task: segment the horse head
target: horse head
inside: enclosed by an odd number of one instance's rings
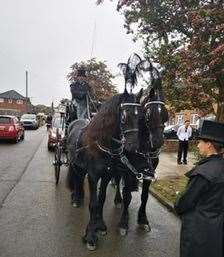
[[[148,94],[142,103],[143,110],[144,116],[144,127],[145,137],[147,137],[147,140],[148,146],[152,152],[157,150],[160,149],[164,142],[164,138],[163,135],[165,123],[168,119],[168,112],[165,106],[163,90],[162,89],[162,80],[159,72],[156,68],[152,67],[153,71],[154,69],[154,74],[152,75],[152,79],[151,88]],[[143,136],[143,140],[145,140],[144,135]]]
[[[143,91],[141,89],[137,95],[127,93],[126,90],[122,96],[122,101],[120,105],[120,130],[121,140],[123,140],[123,145],[125,150],[129,152],[135,152],[139,147],[139,117],[141,116],[142,112],[142,108],[140,103],[140,99],[142,95]]]
[[[142,108],[140,102],[141,92],[136,96],[125,91],[123,94],[119,94],[114,96],[109,100],[103,103],[99,111],[92,119],[86,129],[84,135],[84,140],[86,145],[88,145],[88,150],[92,155],[96,155],[100,150],[108,153],[112,155],[122,154],[123,150],[130,151],[136,151],[139,146],[139,139],[138,135],[139,129],[139,116],[141,112]]]

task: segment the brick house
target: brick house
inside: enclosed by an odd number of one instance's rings
[[[29,110],[31,109],[31,105],[29,97],[27,101],[26,102],[26,97],[23,96],[14,90],[10,90],[0,94],[0,114],[4,114],[20,116],[24,113],[29,112]]]
[[[200,120],[204,118],[213,119],[215,119],[215,115],[211,113],[206,115],[200,110],[183,110],[179,112],[177,112],[173,115],[174,116],[170,115],[169,120],[167,125],[173,125],[180,124],[184,124],[185,119],[186,120],[190,120],[190,125],[194,128],[198,128],[199,125],[201,121]],[[216,108],[216,106],[213,107]]]
[[[175,115],[170,117],[169,120],[168,124],[170,125],[183,124],[185,120],[190,120],[190,122],[191,126],[195,127],[197,126],[197,122],[200,116],[199,112],[196,110],[183,110],[181,111],[175,114]]]

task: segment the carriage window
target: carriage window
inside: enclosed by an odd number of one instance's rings
[[[52,127],[61,128],[62,128],[63,120],[60,118],[55,118],[53,121]]]

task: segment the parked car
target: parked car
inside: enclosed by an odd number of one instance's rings
[[[180,125],[168,125],[170,126],[166,126],[164,129],[164,138],[167,139],[177,139],[177,134],[176,134],[178,129]]]
[[[175,124],[177,125],[170,125],[164,128],[164,138],[167,139],[178,139],[177,135],[177,131],[180,126],[182,125],[178,124]],[[199,134],[199,133],[198,129],[192,127],[192,135],[190,139],[191,140],[196,139]]]
[[[58,116],[54,116],[56,117],[53,117],[51,126],[50,127],[48,130],[48,141],[47,146],[49,151],[53,150],[55,146],[58,142],[58,140],[63,140],[64,138],[64,131],[62,118]],[[58,129],[59,138],[57,138],[57,131]]]
[[[34,129],[38,129],[39,125],[39,123],[36,115],[34,114],[23,114],[21,117],[20,121],[23,125],[25,129],[28,128]]]
[[[4,115],[0,115],[0,139],[9,139],[16,143],[20,140],[24,140],[25,133],[24,132],[24,128],[16,116]]]

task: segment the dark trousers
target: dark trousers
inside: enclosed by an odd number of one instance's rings
[[[183,161],[186,162],[187,162],[188,145],[188,141],[183,141],[179,140],[178,151],[177,161],[180,162],[181,162],[182,156],[183,154]]]

